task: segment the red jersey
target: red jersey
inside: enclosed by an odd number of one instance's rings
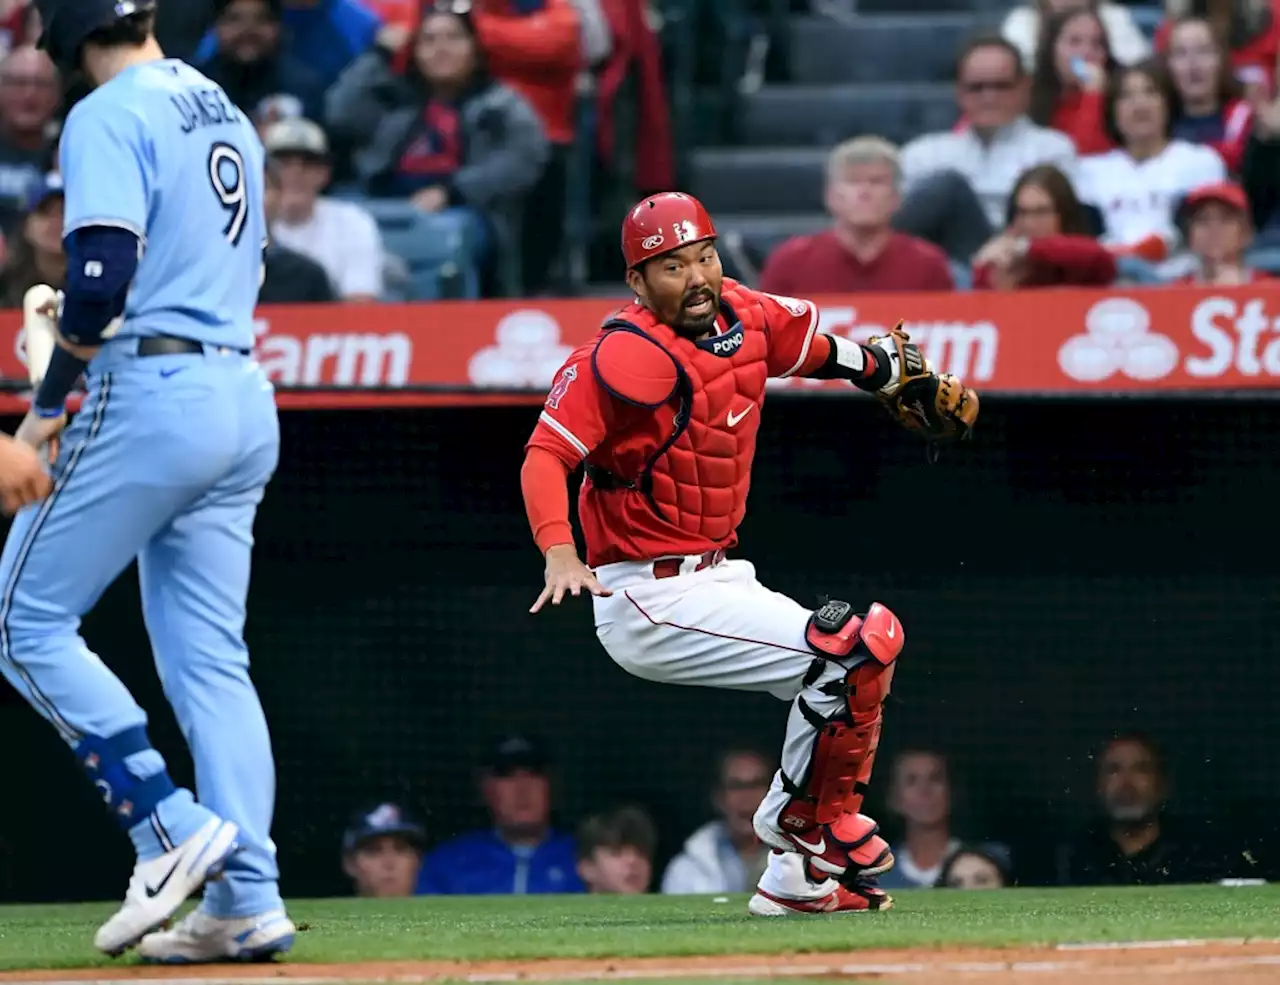
[[[793,375],[804,365],[815,336],[819,312],[812,302],[756,292],[725,278],[716,335],[696,342],[679,335],[636,302],[607,321],[598,336],[571,354],[556,378],[527,447],[548,450],[570,469],[584,462],[587,470],[579,495],[579,515],[586,543],[587,565],[694,554],[734,546],[745,507],[767,378]],[[673,386],[669,397],[654,406],[637,402],[602,364],[605,347],[617,343],[637,344],[635,335],[671,358]],[[626,333],[631,337],[611,339],[614,333]]]

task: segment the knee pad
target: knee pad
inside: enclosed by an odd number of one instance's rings
[[[905,638],[901,623],[889,609],[880,603],[873,603],[865,614],[857,614],[849,603],[837,600],[829,600],[811,616],[806,628],[806,641],[821,656],[847,665],[846,657],[868,656],[883,666],[891,666],[900,654]]]
[[[159,755],[151,746],[144,727],[138,726],[108,738],[87,735],[75,747],[75,755],[91,781],[99,791],[110,813],[126,831],[144,820],[155,811],[157,805],[176,790],[161,760],[159,771],[145,776],[136,775],[136,756],[151,752],[159,761]],[[135,759],[132,769],[129,759]]]

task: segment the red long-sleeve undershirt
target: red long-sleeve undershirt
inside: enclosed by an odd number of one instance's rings
[[[567,485],[570,468],[550,451],[537,447],[532,447],[527,450],[521,472],[521,487],[527,515],[535,542],[542,553],[555,546],[574,544],[569,511],[570,506]],[[814,338],[808,355],[795,376],[808,376],[829,360],[832,342],[829,336],[818,334]]]

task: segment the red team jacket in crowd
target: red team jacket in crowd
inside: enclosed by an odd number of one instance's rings
[[[512,12],[506,0],[486,0],[472,7],[472,19],[490,71],[494,77],[522,94],[534,108],[545,127],[548,139],[555,144],[568,145],[574,138],[576,77],[583,66],[580,18],[571,0],[544,0],[540,10],[525,14]]]
[[[1074,286],[1108,286],[1118,277],[1115,256],[1094,239],[1084,236],[1059,235],[1040,238],[1030,241],[1023,263],[1023,273],[1019,287]],[[993,286],[992,270],[987,266],[974,268],[974,289],[987,289]]]
[[[745,508],[767,378],[800,373],[812,351],[819,313],[813,303],[756,292],[725,278],[718,335],[695,342],[678,335],[637,302],[619,311],[592,341],[574,351],[558,373],[527,448],[545,450],[550,456],[528,455],[522,479],[530,522],[540,549],[572,541],[565,481],[569,472],[585,461],[588,470],[580,491],[578,512],[586,544],[586,563],[592,567],[613,562],[696,554],[734,546]],[[639,403],[635,396],[647,388],[655,398]],[[618,392],[619,381],[628,383],[626,395]]]
[[[614,50],[597,77],[598,147],[602,160],[613,162],[616,135],[614,105],[625,80],[633,74],[636,82],[637,113],[634,158],[634,185],[644,193],[669,189],[675,185],[673,138],[664,81],[660,39],[648,22],[647,0],[602,0],[602,7],[612,31]]]

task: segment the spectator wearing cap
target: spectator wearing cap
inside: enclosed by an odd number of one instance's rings
[[[825,202],[834,222],[830,229],[815,235],[794,237],[783,243],[770,255],[761,273],[759,286],[762,291],[789,296],[810,296],[823,293],[919,291],[952,291],[954,284],[946,255],[936,245],[892,229],[891,220],[901,201],[902,170],[898,150],[892,143],[875,136],[862,136],[838,145],[828,157]]]
[[[331,178],[328,141],[323,130],[315,123],[302,117],[278,121],[268,129],[264,143],[270,166],[279,181],[278,213],[270,228],[272,240],[317,262],[325,270],[339,297],[347,301],[375,301],[382,295],[384,256],[381,236],[372,215],[356,203],[335,200],[321,195]]]
[[[356,813],[344,834],[342,846],[344,872],[353,880],[355,895],[363,897],[405,897],[413,895],[425,843],[425,828],[398,804],[386,802]]]
[[[418,882],[418,893],[462,895],[573,893],[585,891],[577,871],[577,850],[573,836],[555,831],[551,824],[551,791],[548,756],[541,742],[532,736],[514,735],[500,739],[491,750],[480,779],[480,790],[492,819],[492,827],[460,836],[436,848],[425,859]]]
[[[958,59],[956,85],[958,104],[966,122],[962,128],[922,135],[902,148],[904,199],[893,224],[897,229],[939,244],[951,258],[968,261],[1002,224],[1007,201],[1019,174],[1035,164],[1052,163],[1074,180],[1078,157],[1068,136],[1035,123],[1026,116],[1029,83],[1018,49],[997,35],[982,35],[967,42]]]
[[[264,275],[258,298],[260,304],[328,303],[338,300],[328,276],[323,267],[313,260],[276,242],[270,237],[264,253]],[[269,228],[279,215],[280,179],[278,172],[268,166],[265,175],[264,208]]]
[[[318,117],[323,111],[324,81],[282,47],[281,0],[217,0],[214,32],[217,39],[217,50],[198,66],[211,79],[221,85],[233,102],[254,120],[261,120],[266,113],[274,112],[281,117],[294,116]],[[282,112],[280,106],[288,106],[291,112]]]
[[[497,265],[490,280],[499,292],[517,297],[522,291],[521,226],[525,199],[543,172],[549,148],[541,122],[524,97],[490,77],[469,14],[432,10],[424,16],[416,35],[411,62],[403,75],[393,69],[390,52],[382,47],[359,58],[328,93],[326,121],[338,140],[364,148],[354,155],[355,170],[369,193],[377,197],[408,198],[415,207],[430,214],[457,207],[469,208],[483,218],[495,241]]]
[[[0,223],[6,232],[13,230],[23,216],[23,206],[28,190],[41,176],[50,164],[51,135],[56,126],[54,119],[61,96],[57,73],[46,55],[29,46],[14,48],[0,63]]]
[[[606,894],[642,894],[649,891],[653,873],[653,861],[657,840],[656,828],[648,814],[638,807],[624,806],[609,812],[590,816],[580,826],[577,839],[578,856],[577,871],[589,893]]]
[[[1184,200],[1181,217],[1188,245],[1197,262],[1197,268],[1182,279],[1183,283],[1221,287],[1242,285],[1268,279],[1267,275],[1250,267],[1244,258],[1253,236],[1249,204],[1246,194],[1240,186],[1231,182],[1219,182],[1194,189]]]
[[[18,234],[10,241],[8,261],[0,278],[0,305],[6,308],[21,308],[26,291],[37,284],[46,284],[57,289],[65,287],[66,259],[62,240],[64,205],[64,195],[61,177],[54,172],[42,177],[32,185],[25,203],[25,214]]]
[[[322,86],[328,87],[355,58],[369,49],[381,25],[377,17],[358,0],[280,0],[285,52],[317,76]],[[220,50],[217,29],[210,29],[197,49],[195,57],[197,63],[204,63]]]

